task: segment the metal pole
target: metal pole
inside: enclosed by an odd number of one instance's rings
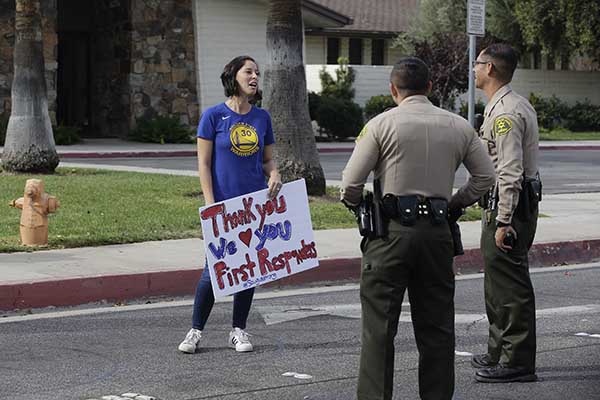
[[[476,58],[476,35],[469,35],[469,63],[468,102],[468,121],[471,126],[474,126],[475,102],[475,89],[473,67],[473,63]]]

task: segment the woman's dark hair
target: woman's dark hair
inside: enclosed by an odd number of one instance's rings
[[[222,84],[224,88],[224,93],[226,97],[236,96],[239,92],[239,87],[236,78],[237,73],[244,65],[247,60],[251,61],[258,65],[255,60],[251,57],[246,55],[236,57],[226,64],[220,77]]]

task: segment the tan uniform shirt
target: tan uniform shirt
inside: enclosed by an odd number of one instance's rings
[[[494,172],[492,163],[473,128],[461,117],[432,105],[426,96],[416,95],[404,99],[399,106],[379,115],[368,122],[357,139],[354,151],[343,173],[342,182],[342,199],[353,206],[360,202],[364,185],[369,174],[373,169],[375,178],[380,178],[382,194],[407,195],[420,195],[428,197],[441,197],[451,201],[451,206],[461,207],[473,203],[487,191],[494,183]],[[456,171],[462,162],[472,175],[467,183],[452,197],[452,190]]]
[[[505,223],[511,223],[512,217],[518,203],[523,177],[534,178],[538,171],[538,150],[539,134],[536,112],[527,100],[513,91],[509,85],[505,85],[496,92],[485,108],[484,117],[484,122],[480,130],[481,138],[489,153],[496,169],[498,192],[498,212],[497,221]]]

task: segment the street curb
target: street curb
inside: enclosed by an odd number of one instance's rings
[[[59,153],[59,158],[66,158],[64,159],[73,158],[155,158],[178,157],[196,157],[197,153],[196,151],[180,150],[175,151],[131,151],[99,152],[71,152]]]
[[[116,275],[27,282],[0,285],[0,310],[9,310],[58,306],[72,306],[104,300],[109,301],[121,301],[156,296],[174,296],[193,295],[198,281],[202,273],[201,269],[181,270],[121,275]],[[565,264],[594,262],[600,258],[600,239],[572,241],[534,244],[530,252],[530,267],[555,266]],[[280,288],[292,286],[357,282],[360,276],[360,257],[319,260],[321,266],[266,285],[266,288]],[[454,262],[456,274],[466,274],[482,272],[483,263],[480,249],[465,249],[465,255],[455,258]]]
[[[81,158],[85,159],[89,158],[93,159],[114,158],[156,158],[179,157],[196,157],[196,151],[180,150],[172,151],[130,151],[98,152],[59,152],[59,157],[63,159],[77,158]],[[569,145],[547,145],[539,148],[541,151],[552,150],[600,150],[600,145],[585,145],[581,146]],[[318,153],[326,154],[327,153],[351,153],[354,148],[343,148],[324,148],[318,149]]]

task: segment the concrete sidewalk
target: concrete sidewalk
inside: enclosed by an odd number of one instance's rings
[[[166,241],[25,253],[0,254],[0,310],[9,310],[38,307],[74,305],[102,300],[119,301],[150,296],[177,295],[192,295],[199,277],[204,258],[203,244],[200,239]],[[531,253],[531,266],[544,266],[588,262],[600,259],[600,193],[546,195],[539,210],[550,218],[540,218],[534,247]],[[289,285],[326,284],[332,282],[357,281],[360,270],[360,238],[356,229],[315,231],[315,235],[320,262],[319,267],[267,285],[271,289]],[[468,222],[461,225],[466,255],[454,259],[457,274],[479,272],[482,266],[479,244],[480,222]]]
[[[112,138],[105,139],[84,139],[83,143],[67,146],[56,146],[58,154],[62,159],[75,158],[106,158],[139,157],[196,157],[196,144],[167,144],[141,143]],[[600,150],[600,141],[541,141],[540,150]],[[350,153],[354,147],[354,141],[345,142],[317,142],[317,148],[320,154],[333,153]],[[0,155],[4,149],[0,146]]]

